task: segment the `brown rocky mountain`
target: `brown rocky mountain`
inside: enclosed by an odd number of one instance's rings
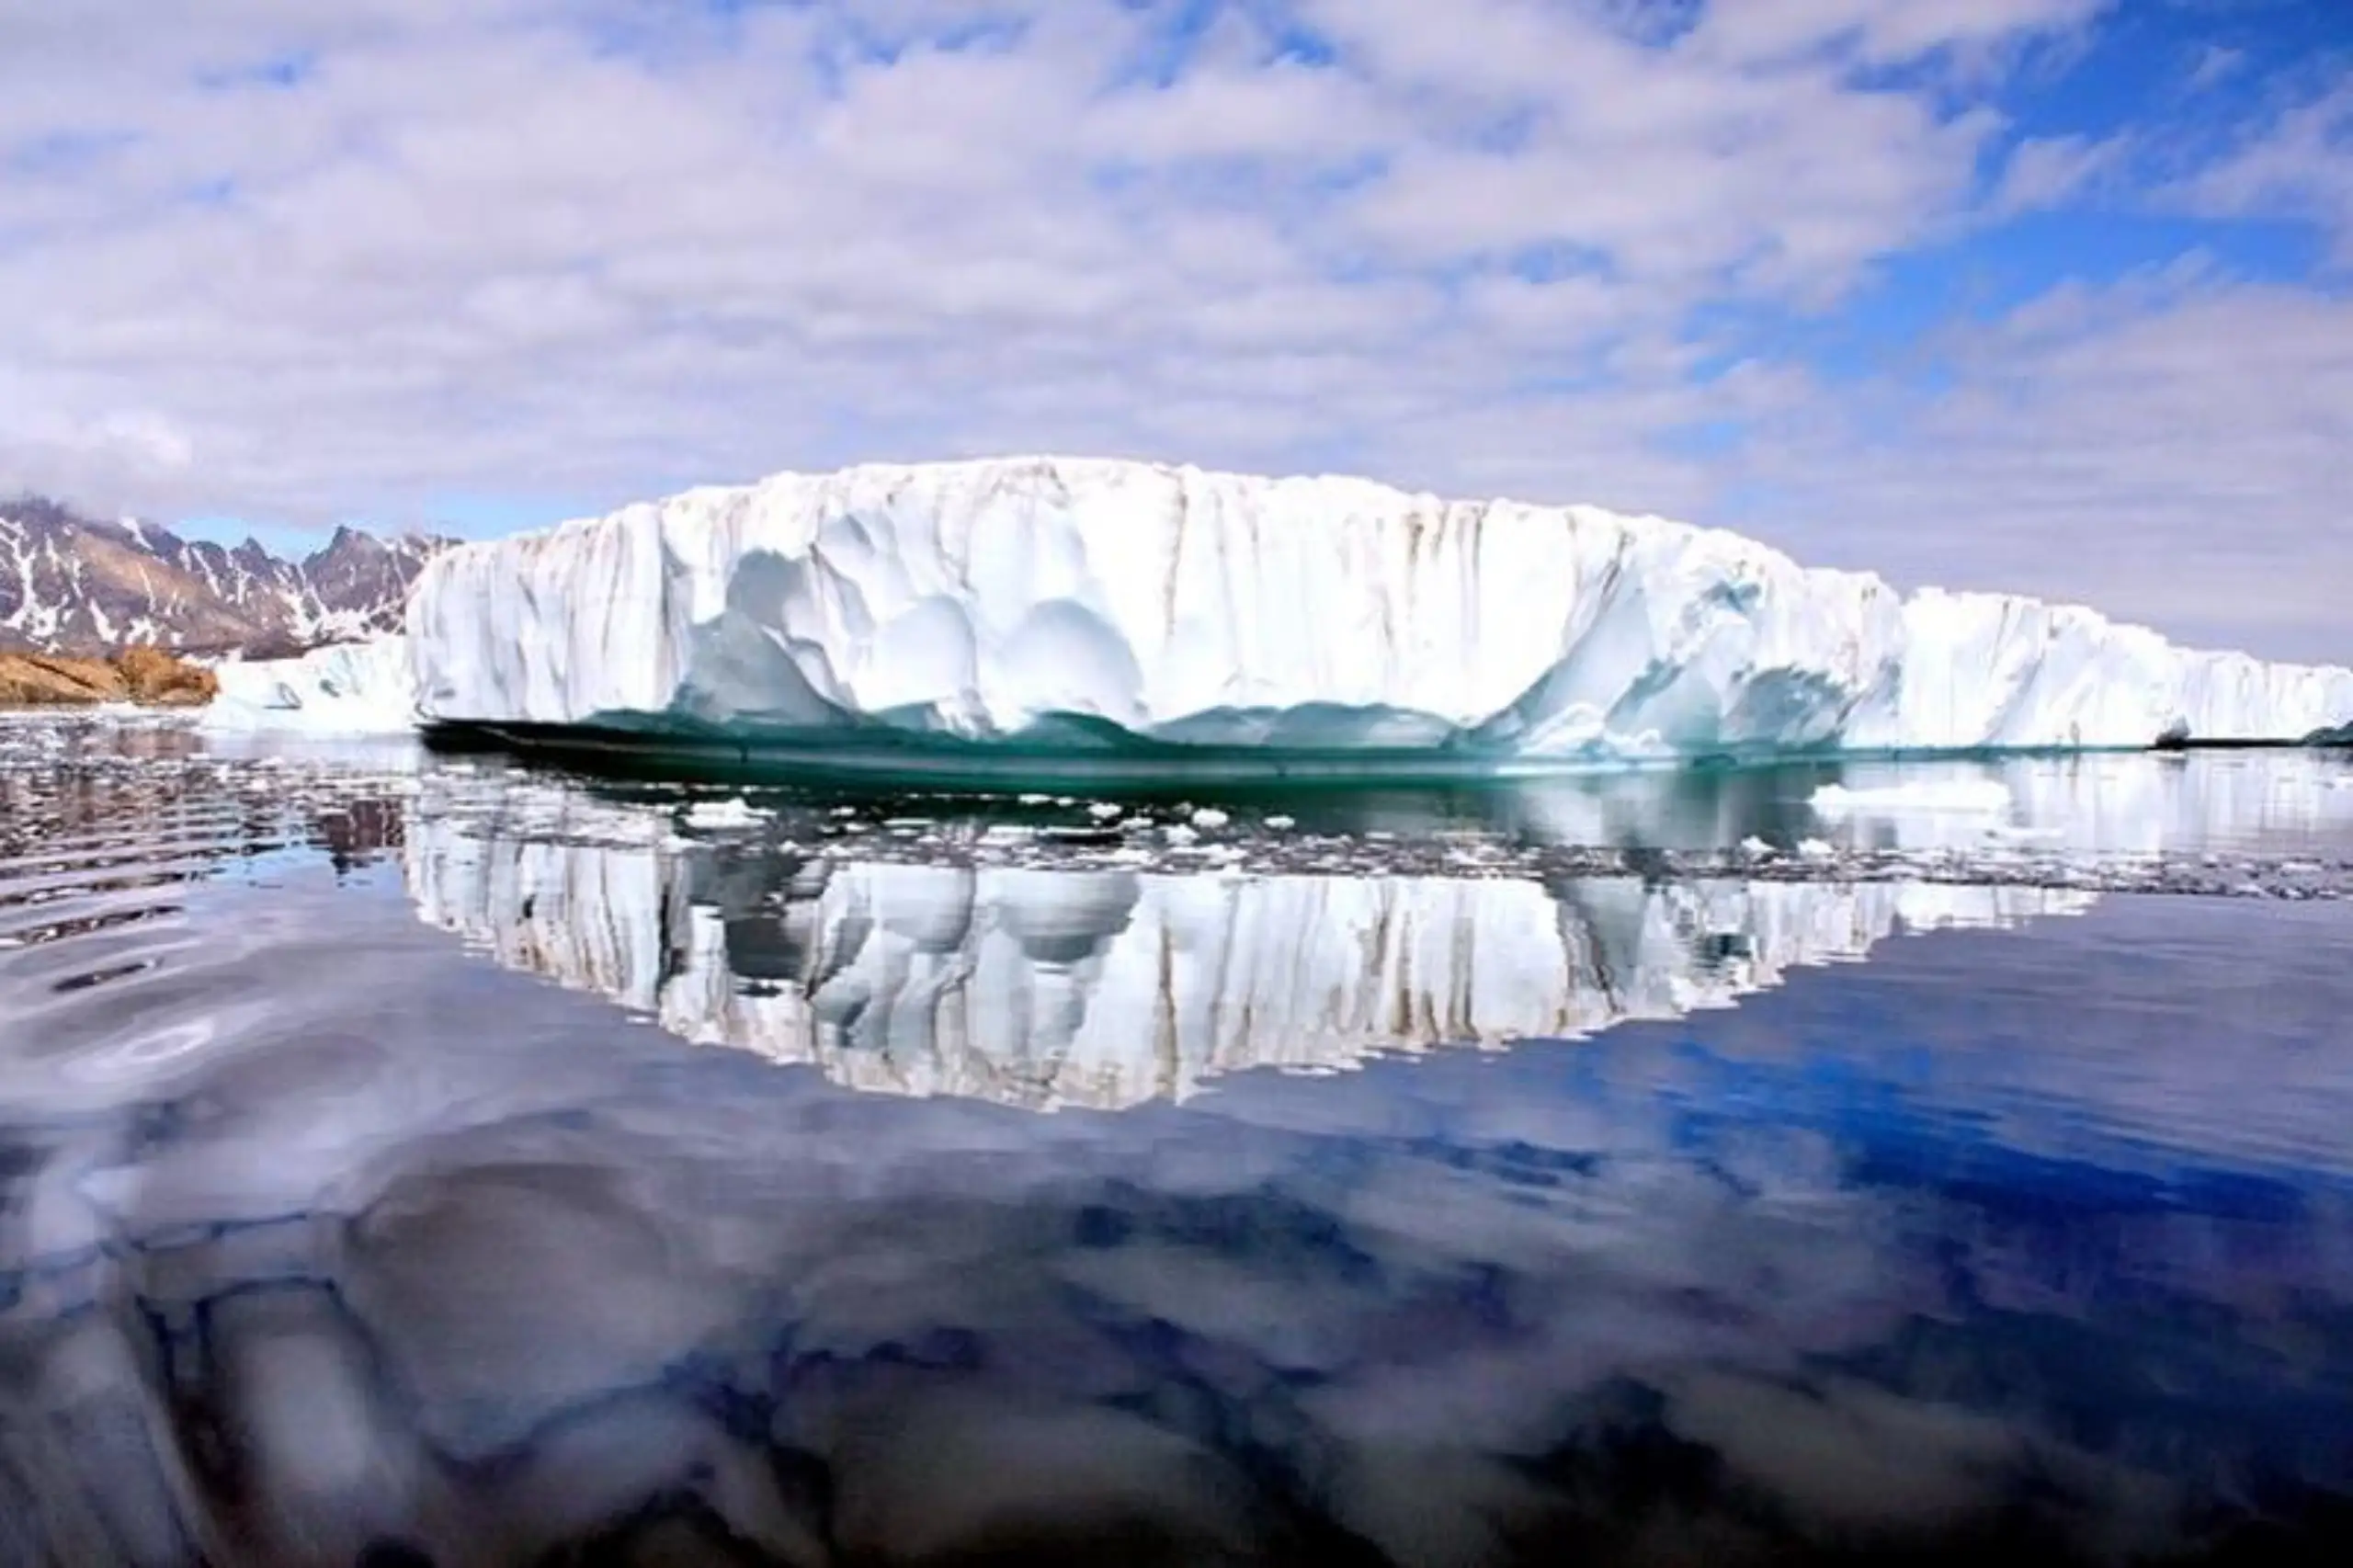
[[[157,647],[133,646],[112,658],[0,652],[0,708],[73,706],[123,702],[168,707],[201,706],[218,695],[218,678],[211,669],[185,662]]]
[[[453,541],[422,535],[384,540],[350,528],[339,528],[324,547],[300,559],[281,558],[251,539],[236,548],[187,539],[152,523],[91,519],[47,499],[0,500],[0,650],[92,655],[142,643],[189,653],[241,653],[264,657],[397,629],[407,590],[426,561]]]

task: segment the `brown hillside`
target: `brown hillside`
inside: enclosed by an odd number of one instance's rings
[[[217,692],[219,683],[210,670],[185,663],[156,648],[135,647],[112,659],[40,654],[0,653],[0,707],[79,706],[113,701],[129,701],[161,706],[196,706],[210,701]]]

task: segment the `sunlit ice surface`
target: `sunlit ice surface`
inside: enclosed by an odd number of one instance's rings
[[[394,744],[261,748],[153,722],[44,720],[0,726],[0,1562],[1301,1562],[2268,1561],[2342,1548],[2353,1481],[2352,768],[2291,754],[1742,769],[1487,788],[958,794],[563,776]]]

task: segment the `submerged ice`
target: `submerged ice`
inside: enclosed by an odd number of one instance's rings
[[[541,533],[456,549],[430,564],[411,599],[407,632],[426,720],[841,738],[841,731],[1065,747],[1137,742],[1265,749],[1447,751],[1469,759],[1671,758],[1726,751],[2138,747],[2164,738],[2297,740],[2353,716],[2353,669],[2269,665],[2238,653],[2195,653],[2081,607],[1931,589],[1905,597],[1870,574],[1807,568],[1743,536],[1589,507],[1444,502],[1349,478],[1262,479],[1118,461],[1030,459],[848,470],[689,493]]]

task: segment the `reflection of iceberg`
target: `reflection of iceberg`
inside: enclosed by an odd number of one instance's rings
[[[1904,849],[1964,848],[2006,837],[2021,837],[2051,848],[2086,855],[2194,854],[2213,849],[2292,852],[2353,836],[2353,791],[2337,787],[2349,772],[2340,760],[2322,754],[2246,751],[2186,757],[2148,755],[2017,759],[2005,762],[1848,766],[1837,782],[1814,790],[1810,803],[1855,846]]]
[[[690,1051],[600,1004],[463,957],[399,901],[301,876],[171,885],[196,918],[104,924],[0,960],[0,1561],[14,1562],[1496,1562],[1713,1561],[2270,1561],[2305,1497],[2345,1517],[2348,1174],[2353,1080],[2326,1043],[2353,1002],[2342,906],[2121,898],[2025,939],[1921,941],[1673,1032],[1386,1065],[1318,1081],[1246,1074],[1186,1108],[1040,1119],[968,1100],[864,1097],[731,1051]],[[432,775],[364,837],[406,844],[411,878],[519,967],[690,1010],[793,985],[854,938],[821,914],[873,921],[846,971],[885,1004],[887,959],[959,961],[950,921],[995,922],[1028,968],[1078,960],[1223,894],[1194,879],[1081,880],[1065,898],[972,879],[952,908],[870,868],[820,878],[761,846],[676,846],[661,812],[478,775]],[[1619,881],[1559,900],[1552,918],[1617,991],[1667,1009],[1715,995],[1676,912],[1722,910],[1722,959],[1857,952],[1887,927],[2069,906],[1958,891],[1713,889],[1681,903]],[[111,856],[40,918],[119,912],[121,863]],[[1488,912],[1472,884],[1388,889],[1397,908]],[[1326,951],[1279,900],[1237,937]],[[184,807],[235,804],[208,767],[176,782]],[[136,976],[74,989],[59,977],[159,958]],[[154,796],[123,792],[92,828],[153,812]]]
[[[1993,778],[1958,778],[1940,780],[1927,780],[1873,788],[1830,784],[1816,790],[1809,802],[1818,813],[1834,818],[1881,815],[1901,819],[1921,815],[2006,813],[2013,803],[2009,790]]]
[[[1443,503],[1351,479],[1272,481],[1120,462],[1020,460],[784,475],[745,489],[706,489],[541,534],[459,548],[428,564],[410,601],[407,623],[426,713],[436,720],[500,725],[589,726],[817,742],[839,763],[843,735],[1033,744],[1030,765],[1165,742],[1169,766],[1211,747],[1234,767],[1279,752],[1441,756],[1449,765],[1754,751],[2143,747],[2163,737],[2297,740],[2353,712],[2353,670],[2265,665],[2243,654],[2190,653],[2078,607],[1927,590],[1906,600],[1869,574],[1804,569],[1764,545],[1727,533],[1589,508]]]
[[[1999,923],[2087,908],[2091,895],[2023,888],[1595,881],[1550,891],[1531,881],[1417,877],[1219,876],[838,863],[760,853],[726,861],[653,839],[635,846],[471,836],[453,824],[426,820],[406,847],[411,892],[426,921],[468,934],[506,964],[614,998],[686,1038],[816,1066],[848,1085],[892,1092],[969,1096],[1029,1105],[1114,1107],[1191,1094],[1207,1077],[1256,1067],[1327,1071],[1379,1051],[1587,1034],[1630,1019],[1674,1017],[1775,984],[1788,968],[1855,958],[1897,930]]]

